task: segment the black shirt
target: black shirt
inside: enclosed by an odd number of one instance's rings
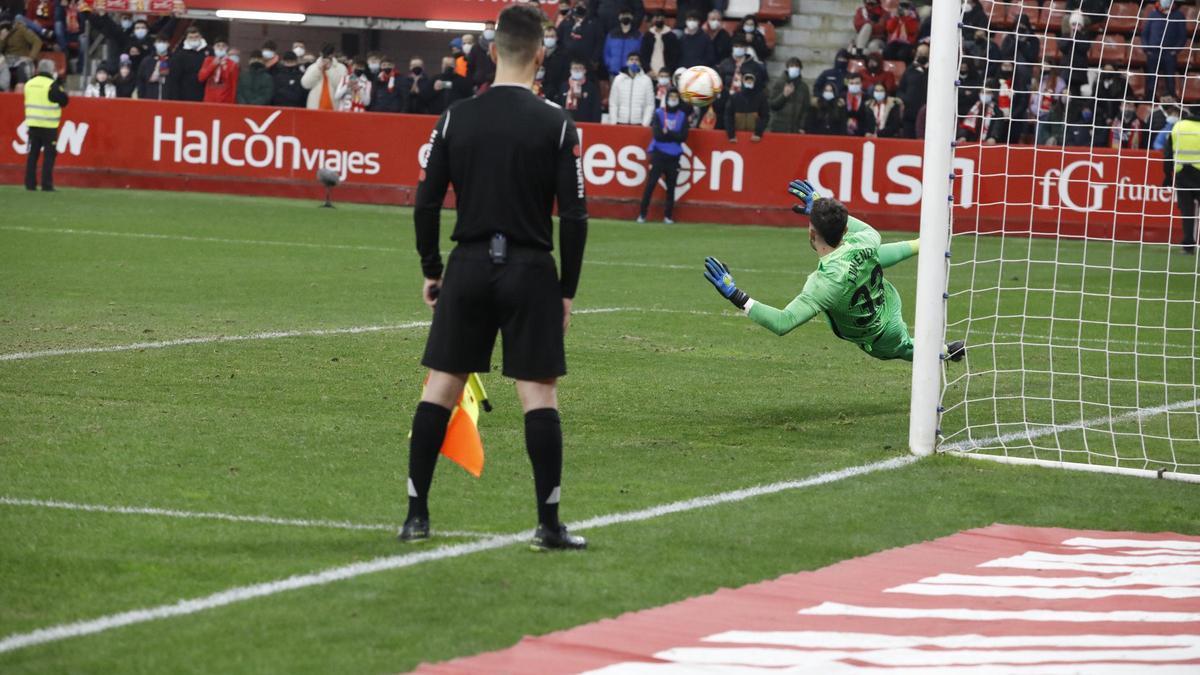
[[[574,122],[560,107],[537,97],[524,87],[497,85],[478,96],[455,103],[440,117],[432,133],[430,154],[417,189],[414,214],[417,246],[425,278],[441,278],[443,266],[439,248],[440,211],[448,186],[453,183],[457,204],[457,222],[451,238],[460,244],[488,240],[497,232],[505,234],[511,244],[553,251],[551,215],[557,198],[560,223],[560,275],[563,297],[574,297],[579,279],[587,231],[587,212],[578,136]]]

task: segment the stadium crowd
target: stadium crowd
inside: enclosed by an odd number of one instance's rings
[[[545,57],[534,91],[568,109],[577,121],[650,126],[655,109],[665,106],[680,69],[703,64],[716,69],[724,83],[722,94],[712,107],[694,111],[684,104],[688,127],[750,131],[756,141],[766,132],[911,138],[923,137],[929,58],[930,0],[864,0],[849,22],[853,38],[811,85],[803,78],[800,59],[790,58],[779,72],[769,73],[765,61],[771,52],[766,33],[753,15],[731,23],[722,15],[720,0],[679,0],[674,17],[645,9],[642,0],[563,0],[544,28]],[[91,36],[102,36],[112,47],[86,80],[85,96],[290,106],[329,110],[440,114],[449,104],[487,89],[496,70],[488,52],[495,26],[451,39],[439,63],[427,64],[419,56],[400,61],[385,53],[343,54],[328,46],[313,50],[301,42],[281,45],[269,40],[245,52],[193,26],[184,29],[175,15],[152,19],[94,11],[86,0],[29,0],[0,17],[0,91],[14,89],[31,76],[38,53],[45,47],[69,54],[72,68],[81,72]],[[961,141],[1131,148],[1160,147],[1183,109],[1177,90],[1177,62],[1190,63],[1191,22],[1171,0],[1149,3],[1134,24],[1135,41],[1124,63],[1145,63],[1143,75],[1127,75],[1123,61],[1096,54],[1110,30],[1111,0],[1052,0],[1042,5],[964,0],[957,136]]]

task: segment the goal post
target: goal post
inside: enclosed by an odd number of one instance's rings
[[[1171,12],[1167,21],[1186,24],[1187,41],[1179,58],[1179,76],[1154,75],[1139,40],[1150,9],[1087,15],[1031,0],[973,0],[971,9],[956,0],[933,0],[925,126],[909,445],[913,454],[950,453],[984,460],[1200,483],[1200,258],[1184,245],[1183,204],[1200,211],[1200,190],[1191,193],[1169,186],[1177,168],[1150,144],[1167,140],[1179,114],[1200,121],[1200,73],[1188,73],[1191,62],[1200,63],[1200,21]],[[964,338],[967,358],[954,364],[945,360],[945,343]]]

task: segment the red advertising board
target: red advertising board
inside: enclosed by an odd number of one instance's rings
[[[340,199],[381,203],[410,204],[434,117],[339,113],[262,107],[75,98],[65,112],[61,134],[58,178],[61,185],[113,186],[315,197],[320,193],[313,177],[318,167],[333,167],[346,181],[337,191]],[[684,220],[779,225],[799,224],[784,188],[791,178],[809,178],[868,222],[886,229],[916,229],[920,208],[923,141],[769,134],[758,144],[743,135],[733,144],[721,132],[693,131],[688,138],[679,179],[677,217]],[[1162,184],[1161,158],[1155,153],[1019,146],[966,146],[955,151],[955,230],[1116,237],[1129,240],[1166,241],[1170,231],[1172,195]],[[583,170],[593,215],[633,218],[647,173],[648,129],[639,127],[581,124]],[[14,184],[21,180],[26,138],[19,95],[0,95],[0,180]]]
[[[244,0],[187,0],[188,9],[209,10],[230,9],[340,16],[394,19],[427,19],[469,21],[483,21],[494,20],[500,11],[521,0],[340,0],[334,2],[323,0],[259,0],[249,3]],[[543,10],[551,17],[557,12],[557,2],[542,2]]]

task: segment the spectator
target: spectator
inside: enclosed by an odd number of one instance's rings
[[[1097,123],[1109,127],[1119,122],[1123,112],[1123,102],[1131,97],[1125,78],[1117,72],[1112,64],[1107,64],[1103,66],[1095,85],[1095,96],[1096,100],[1095,111]]]
[[[205,59],[198,75],[198,79],[205,87],[203,100],[208,103],[227,103],[231,104],[235,102],[240,70],[238,63],[230,56],[228,44],[223,40],[218,38],[213,45],[213,53]]]
[[[825,90],[826,85],[833,85],[836,96],[841,96],[845,90],[845,79],[848,73],[850,55],[848,50],[844,49],[837,52],[833,66],[819,74],[814,84],[814,91],[821,92]]]
[[[1160,151],[1165,149],[1167,143],[1171,136],[1171,132],[1175,125],[1180,120],[1181,110],[1180,106],[1175,103],[1163,105],[1162,110],[1164,118],[1164,122],[1160,129],[1155,133],[1151,149]]]
[[[92,14],[92,8],[88,2],[81,0],[58,0],[54,26],[54,31],[59,49],[65,54],[69,52],[69,48],[72,41],[78,43],[78,72],[84,72],[90,44],[90,38],[87,26],[89,18]]]
[[[479,49],[490,56],[490,47],[495,38],[495,21],[488,21],[484,23],[484,28],[476,42]]]
[[[562,24],[571,20],[573,13],[573,6],[571,0],[561,0],[558,4],[558,11],[554,19],[554,28],[557,30]]]
[[[453,103],[460,99],[470,98],[472,94],[470,84],[465,78],[457,73],[454,67],[454,57],[445,57],[442,62],[442,72],[433,83],[435,95],[430,107],[430,113],[439,115],[443,112]],[[551,95],[554,90],[550,90]]]
[[[388,57],[375,54],[376,70],[372,72],[371,64],[373,59],[368,57],[368,76],[371,80],[372,86],[372,93],[371,100],[367,108],[368,112],[396,113],[405,112],[406,102],[406,91],[400,83],[400,75],[396,72],[393,61]]]
[[[875,84],[882,84],[890,97],[895,94],[897,86],[896,80],[893,73],[883,69],[883,62],[882,57],[878,52],[873,52],[867,56],[865,69],[861,73],[864,88],[869,91],[873,91]]]
[[[684,31],[680,39],[680,67],[688,68],[700,65],[711,67],[717,64],[712,39],[700,28],[700,15],[694,14],[686,18]]]
[[[649,126],[655,107],[654,85],[650,77],[642,71],[640,64],[640,56],[635,52],[628,55],[627,66],[613,78],[609,99],[610,122],[618,124]]]
[[[1067,27],[1058,41],[1058,45],[1067,74],[1068,86],[1072,94],[1079,94],[1080,88],[1088,79],[1089,64],[1088,53],[1091,45],[1090,38],[1091,33],[1081,12],[1072,12],[1067,19]],[[1070,110],[1068,110],[1068,124],[1070,120]]]
[[[0,53],[5,57],[6,65],[11,71],[11,86],[22,84],[33,76],[34,61],[42,49],[43,41],[30,29],[23,24],[10,21],[0,21]]]
[[[734,44],[730,58],[719,64],[716,69],[723,81],[723,89],[726,95],[734,95],[740,88],[744,74],[753,72],[761,80],[766,80],[766,71],[762,64],[754,59],[749,49],[748,42],[744,35],[738,35],[733,40]]]
[[[637,222],[645,223],[651,197],[660,177],[665,177],[666,202],[664,212],[664,223],[673,224],[673,209],[678,176],[679,159],[682,154],[682,144],[687,140],[688,132],[687,114],[681,109],[681,100],[678,92],[673,89],[668,92],[664,106],[653,111],[651,124],[652,134],[652,141],[649,147],[650,157],[650,169],[641,200]]]
[[[581,1],[573,7],[570,17],[559,25],[557,34],[559,47],[564,49],[567,57],[572,61],[578,60],[586,65],[589,71],[595,72],[602,59],[605,34],[600,23],[589,15],[587,6]]]
[[[137,80],[133,73],[132,65],[128,63],[119,65],[117,77],[113,78],[113,83],[116,88],[118,98],[132,98],[137,90]],[[152,61],[155,59],[145,59],[142,61]]]
[[[911,138],[916,138],[916,114],[925,106],[927,97],[929,50],[928,44],[923,43],[917,46],[913,63],[905,72],[902,77],[898,88],[898,95],[903,104],[904,137]]]
[[[996,44],[990,40],[987,31],[981,29],[975,31],[972,39],[968,42],[964,42],[962,46],[963,60],[972,64],[973,67],[982,72],[988,71],[993,65],[1007,58]],[[986,73],[990,76],[995,73]]]
[[[310,109],[321,110],[335,110],[334,94],[338,87],[347,78],[348,69],[333,57],[334,47],[328,44],[323,47],[321,56],[305,70],[300,83],[308,92],[306,107]]]
[[[766,92],[758,86],[756,73],[748,71],[743,74],[739,91],[730,98],[724,110],[725,129],[730,142],[737,142],[736,131],[752,131],[751,142],[760,142],[769,121],[770,113]]]
[[[651,69],[656,72],[664,68],[673,72],[679,66],[680,56],[680,46],[678,36],[666,26],[664,13],[660,10],[652,15],[651,24],[643,38],[640,52],[641,62]]]
[[[558,102],[558,95],[569,77],[570,59],[565,50],[559,45],[556,31],[552,27],[546,26],[544,33],[543,43],[545,48],[545,54],[542,65],[544,69],[543,89],[548,99]]]
[[[976,29],[982,29],[986,31],[989,25],[989,18],[987,14],[981,6],[979,0],[966,0],[963,5],[964,12],[960,24],[962,28],[964,44],[970,40],[977,33]]]
[[[1035,144],[1041,145],[1054,145],[1061,144],[1063,133],[1061,128],[1063,119],[1061,102],[1062,94],[1066,87],[1066,83],[1053,68],[1045,68],[1042,74],[1042,78],[1037,91],[1029,99],[1026,117],[1037,121]],[[1057,103],[1057,119],[1053,119],[1056,112]]]
[[[624,68],[629,54],[636,53],[640,50],[642,38],[641,34],[634,26],[632,9],[622,9],[618,18],[616,27],[606,36],[603,53],[604,61],[609,77],[614,77]]]
[[[277,43],[272,40],[267,40],[262,45],[261,50],[264,66],[267,72],[271,75],[273,80],[276,70],[279,66],[281,60]]]
[[[166,84],[166,98],[171,100],[196,102],[205,100],[205,87],[199,76],[207,57],[207,45],[198,28],[193,27],[188,29],[184,40],[170,58]]]
[[[335,109],[344,112],[365,112],[371,101],[372,91],[372,84],[369,77],[365,59],[357,58],[352,61],[352,68],[343,78],[333,96]]]
[[[855,51],[858,55],[874,51],[882,51],[885,45],[884,41],[887,36],[887,30],[886,23],[887,15],[881,4],[880,0],[863,0],[863,6],[859,7],[854,14],[852,23],[856,36],[854,42]]]
[[[463,41],[460,36],[451,40],[449,44],[451,57],[454,59],[456,73],[461,77],[466,78],[468,65],[466,57],[463,51]]]
[[[476,93],[482,93],[490,87],[495,77],[495,64],[488,52],[488,48],[479,44],[472,35],[463,35],[463,47],[467,62],[467,77],[475,89]]]
[[[732,36],[723,28],[722,13],[715,9],[708,13],[704,31],[712,42],[714,53],[714,62],[719,63],[731,57],[732,47]]]
[[[1142,48],[1146,56],[1145,77],[1146,100],[1153,101],[1157,99],[1157,85],[1159,76],[1163,77],[1163,93],[1176,94],[1174,81],[1178,51],[1189,41],[1184,14],[1169,0],[1158,0],[1143,20],[1142,39]]]
[[[1126,100],[1118,117],[1107,130],[1107,147],[1114,149],[1128,149],[1143,150],[1148,148],[1148,141],[1149,135],[1146,122],[1137,115],[1136,103]]]
[[[571,64],[569,80],[564,84],[560,97],[564,109],[571,115],[573,120],[577,122],[601,122],[601,100],[599,88],[596,83],[588,77],[588,65],[581,59],[574,59]]]
[[[297,58],[298,62],[302,62],[304,58],[308,55],[307,53],[306,44],[302,41],[293,41],[291,51]]]
[[[960,122],[957,138],[959,142],[983,142],[991,146],[1008,136],[1005,121],[999,109],[994,101],[997,82],[991,81],[981,91],[977,101],[968,113]]]
[[[56,0],[27,0],[24,17],[37,27],[39,35],[48,37],[53,35]],[[130,23],[126,26],[127,30],[132,24],[132,19],[126,18]]]
[[[719,4],[722,8],[728,6],[728,0],[722,0],[716,3],[711,0],[679,0],[676,3],[676,16],[683,18],[694,16],[703,18]],[[682,105],[686,108],[686,102]]]
[[[115,85],[109,81],[109,73],[106,66],[103,65],[98,67],[91,81],[87,86],[84,93],[85,98],[116,98],[117,94]]]
[[[619,27],[619,17],[628,13],[631,18],[631,24],[635,29],[641,25],[645,15],[644,4],[642,0],[590,0],[590,12],[599,22],[602,32],[607,35]],[[623,61],[618,63],[619,70]]]
[[[405,76],[399,80],[398,86],[404,90],[407,99],[404,111],[411,114],[429,114],[437,94],[431,78],[424,70],[423,60],[418,57],[410,59],[409,70]]]
[[[236,102],[240,104],[259,105],[270,105],[274,96],[274,79],[267,69],[264,56],[260,50],[251,52],[248,62],[248,67],[240,75],[236,92]]]
[[[165,35],[160,35],[155,39],[152,57],[144,59],[138,68],[136,77],[138,98],[146,100],[162,100],[167,98],[166,91],[166,84],[170,69],[169,38]]]
[[[12,88],[11,73],[8,67],[6,59],[3,53],[0,53],[0,92],[9,92]]]
[[[806,119],[811,103],[811,93],[802,76],[802,64],[799,58],[793,57],[787,60],[784,76],[772,82],[769,88],[768,103],[770,111],[768,130],[779,133],[804,133]]]
[[[1001,43],[1000,54],[1002,58],[1015,63],[1019,79],[1026,77],[1032,78],[1031,68],[1036,65],[1040,65],[1040,40],[1034,33],[1029,17],[1022,13],[1018,18],[1015,31],[1006,34]]]
[[[303,72],[299,65],[299,59],[293,51],[287,51],[280,54],[280,59],[273,74],[273,93],[271,104],[276,106],[304,108],[306,104],[307,93],[301,82]]]
[[[844,136],[847,132],[847,116],[844,99],[838,97],[833,83],[827,83],[821,91],[820,97],[814,100],[814,105],[808,116],[806,131],[811,134]]]
[[[1051,103],[1048,111],[1038,118],[1040,122],[1037,126],[1035,143],[1040,146],[1062,146],[1064,139],[1065,131],[1064,120],[1065,116],[1063,99],[1055,98]]]
[[[742,31],[748,41],[748,46],[754,50],[753,56],[757,61],[762,62],[770,57],[771,51],[766,42],[766,38],[759,28],[758,22],[755,16],[751,15],[747,15],[743,20],[742,25]]]
[[[674,88],[671,72],[664,68],[659,71],[657,75],[655,87],[655,95],[656,107],[662,107],[666,105],[666,100],[668,93]]]
[[[883,52],[883,58],[891,60],[901,60],[907,63],[911,61],[913,50],[917,41],[920,24],[911,0],[901,0],[897,12],[886,20],[887,42]]]
[[[980,86],[981,88],[984,80],[974,67],[972,62],[964,60],[960,65],[959,85],[957,89],[958,100],[957,111],[958,116],[965,115],[977,100]]]
[[[1079,96],[1073,96],[1068,99],[1066,111],[1066,127],[1064,143],[1066,146],[1083,147],[1092,147],[1096,145],[1097,128],[1095,110],[1095,99],[1091,98],[1090,84],[1081,86],[1081,92]]]
[[[881,83],[875,83],[872,92],[872,99],[867,103],[871,117],[871,131],[867,135],[883,138],[899,138],[902,133],[902,105],[897,98],[889,96],[885,86]]]
[[[862,136],[874,132],[873,119],[864,94],[861,75],[852,73],[847,76],[846,83],[846,92],[841,99],[844,103],[844,107],[847,117],[847,125],[846,134],[854,136]]]

